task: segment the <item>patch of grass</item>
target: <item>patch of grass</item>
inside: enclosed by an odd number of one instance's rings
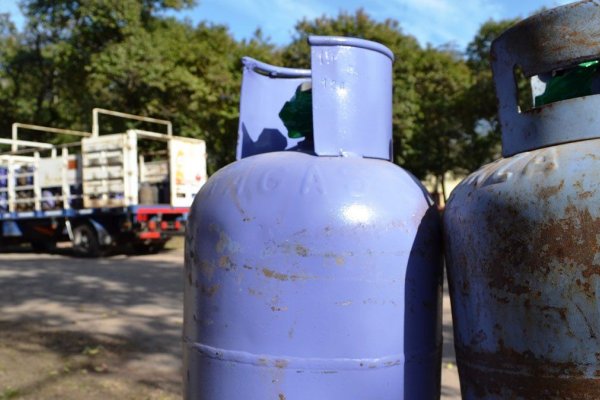
[[[84,350],[82,352],[83,355],[91,356],[95,356],[100,353],[101,349],[102,351],[102,346],[85,346]]]
[[[11,387],[4,389],[0,395],[0,400],[9,400],[17,398],[20,394],[18,389],[10,388]]]

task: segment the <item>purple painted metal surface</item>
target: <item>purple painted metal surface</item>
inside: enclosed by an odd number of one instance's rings
[[[583,106],[599,99],[597,95],[549,104],[526,114],[516,113],[515,103],[507,100],[516,83],[508,83],[508,71],[500,69],[500,65],[521,64],[528,75],[579,62],[580,55],[600,57],[600,41],[597,21],[600,1],[585,1],[543,13],[514,27],[494,43],[494,72],[500,100],[504,147],[509,144],[508,153],[538,147],[497,161],[480,169],[465,180],[452,193],[444,215],[447,266],[453,315],[455,344],[463,399],[600,399],[600,246],[600,179],[597,172],[600,168],[600,146],[597,110],[582,114]],[[594,24],[589,23],[591,14],[595,16]],[[577,41],[574,36],[589,39]]]
[[[257,399],[290,400],[321,399],[439,399],[441,340],[440,329],[441,273],[438,212],[419,183],[409,174],[386,160],[358,156],[365,133],[376,142],[389,142],[391,129],[371,130],[372,120],[361,121],[362,132],[354,127],[356,142],[348,141],[350,151],[327,157],[301,151],[269,152],[241,159],[217,172],[196,196],[187,228],[185,264],[184,359],[185,398],[209,400]],[[345,41],[345,54],[331,60],[337,69],[313,59],[312,75],[335,78],[336,70],[355,68],[364,78],[362,89],[349,84],[349,97],[381,90],[374,77],[391,76],[391,58]],[[380,108],[389,108],[388,88],[384,88]],[[276,78],[283,88],[292,97],[287,78]],[[337,137],[336,133],[315,129],[315,140],[322,135]],[[313,84],[313,97],[329,87]],[[328,101],[339,103],[341,98],[333,92]],[[378,66],[365,75],[364,64]],[[391,125],[391,120],[378,122],[376,126]],[[273,116],[265,116],[265,124],[273,123]],[[250,134],[263,131],[258,123]],[[270,82],[268,90],[277,90],[277,84]],[[276,106],[270,110],[275,116],[279,111]],[[338,106],[350,111],[345,103]],[[361,57],[350,55],[357,50]],[[346,79],[342,71],[338,80]],[[354,99],[349,104],[361,105]]]
[[[301,139],[288,138],[286,129],[278,114],[285,102],[292,97],[296,89],[301,83],[310,81],[310,70],[278,67],[261,62],[245,56],[242,60],[244,66],[243,73],[243,83],[240,102],[240,119],[238,131],[237,160],[253,155],[288,149],[296,146]]]
[[[392,80],[391,67],[393,56],[390,50],[379,44],[360,39],[313,36],[308,38],[311,46],[313,93],[313,118],[315,132],[328,133],[315,136],[315,153],[324,156],[337,156],[345,153],[374,158],[392,160]]]

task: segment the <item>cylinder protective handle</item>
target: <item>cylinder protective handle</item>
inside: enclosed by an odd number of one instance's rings
[[[285,136],[286,129],[278,115],[284,104],[290,99],[301,84],[310,82],[312,86],[312,112],[314,136],[314,153],[320,156],[359,156],[391,160],[392,142],[392,71],[393,53],[386,47],[378,43],[357,38],[319,36],[312,36],[307,39],[311,47],[311,69],[284,68],[270,65],[245,56],[242,60],[244,66],[240,106],[240,116],[237,153],[237,159],[257,154],[294,148],[300,140]]]
[[[271,65],[245,56],[242,60],[243,66],[243,76],[240,101],[240,113],[238,129],[238,140],[236,154],[236,160],[258,154],[284,150],[295,146],[300,140],[286,137],[283,133],[286,129],[278,114],[283,104],[291,98],[299,85],[311,80],[311,71],[307,69],[287,68]]]
[[[345,156],[350,155],[391,160],[392,155],[392,65],[394,60],[393,53],[386,47],[378,43],[358,38],[318,36],[312,36],[307,39],[311,47],[311,67],[312,73],[314,142],[316,154],[326,156]]]
[[[498,101],[499,115],[502,131],[502,155],[509,156],[522,152],[557,144],[600,137],[600,95],[596,95],[559,101],[522,112],[518,105],[518,94],[514,71],[517,66],[521,68],[526,77],[574,66],[582,62],[600,58],[600,0],[586,0],[545,11],[522,21],[506,31],[491,44],[491,62]]]

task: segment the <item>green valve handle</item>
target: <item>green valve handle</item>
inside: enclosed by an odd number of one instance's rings
[[[313,138],[312,96],[312,86],[310,82],[306,82],[298,86],[294,95],[290,100],[285,103],[279,114],[279,116],[288,131],[288,137],[295,139],[304,137],[308,141],[312,142]]]
[[[548,81],[544,93],[535,97],[534,104],[536,107],[554,102],[578,97],[582,97],[598,93],[598,80],[600,77],[600,65],[598,60],[582,63],[572,69],[566,70],[554,76]]]

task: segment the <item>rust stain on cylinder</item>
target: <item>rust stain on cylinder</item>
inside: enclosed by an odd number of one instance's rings
[[[600,381],[587,376],[585,372],[588,365],[581,365],[574,362],[553,362],[547,359],[535,357],[531,351],[520,352],[501,345],[498,351],[493,353],[475,352],[463,347],[456,347],[458,363],[460,371],[461,386],[470,388],[478,398],[487,398],[493,396],[501,396],[505,398],[544,399],[574,399],[583,400],[600,399]]]
[[[600,308],[600,217],[596,201],[588,199],[595,186],[584,175],[579,180],[557,179],[553,176],[540,178],[552,180],[545,185],[539,181],[528,190],[521,193],[507,188],[470,186],[461,194],[461,213],[451,209],[445,210],[448,216],[447,249],[448,274],[455,315],[459,313],[455,326],[456,353],[464,399],[500,398],[513,399],[600,399],[600,318],[597,313]]]

